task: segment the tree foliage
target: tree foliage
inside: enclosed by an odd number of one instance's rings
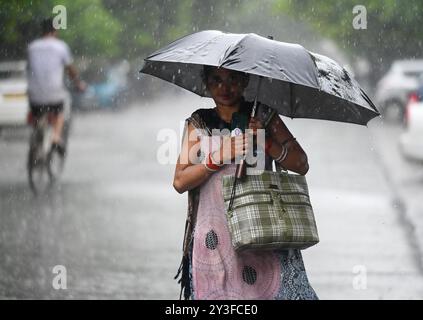
[[[238,3],[234,4],[223,0],[76,0],[61,0],[60,3],[54,0],[0,0],[0,57],[1,59],[24,57],[26,45],[40,34],[39,23],[43,18],[53,16],[52,11],[54,6],[58,4],[65,6],[67,10],[67,30],[60,30],[60,37],[68,42],[75,55],[104,58],[122,57],[131,58],[142,56],[164,44],[182,36],[208,26],[213,27],[224,25],[225,13],[236,9]]]
[[[422,16],[423,8],[423,1],[419,0],[402,1],[398,0],[368,0],[362,2],[367,12],[367,29],[354,29],[352,23],[354,18],[357,14],[352,13],[354,6],[362,3],[349,0],[275,0],[275,11],[286,13],[302,21],[309,23],[319,32],[333,39],[350,53],[351,57],[364,57],[369,60],[374,71],[377,76],[386,69],[393,60],[403,58],[416,58],[423,57],[422,48],[423,20]]]
[[[66,6],[67,12],[67,30],[60,30],[60,36],[71,45],[73,52],[78,55],[101,56],[112,56],[118,54],[120,49],[116,43],[119,34],[122,30],[121,24],[104,8],[101,0],[91,0],[88,2],[84,0],[61,0],[60,5]],[[0,43],[2,44],[0,54],[3,59],[14,59],[23,57],[25,54],[26,45],[32,40],[40,35],[40,23],[44,18],[54,16],[52,10],[58,3],[53,0],[36,0],[32,1],[22,0],[0,0]]]
[[[267,31],[273,30],[295,34],[300,32],[294,25],[307,24],[312,26],[314,31],[331,38],[342,48],[349,52],[351,57],[364,57],[370,61],[376,77],[396,58],[422,57],[423,25],[423,1],[419,0],[402,1],[398,0],[368,0],[363,2],[367,10],[367,29],[354,29],[352,23],[355,16],[353,9],[357,3],[350,0],[265,0],[261,1],[249,0],[238,1],[212,0],[61,0],[60,4],[66,6],[68,18],[67,30],[61,30],[60,35],[71,47],[74,55],[92,58],[104,58],[123,57],[130,59],[143,57],[161,46],[189,33],[205,29],[220,29],[237,32],[243,32],[240,26],[255,26],[254,29],[260,29],[263,25]],[[39,23],[42,18],[52,15],[52,9],[58,2],[54,0],[0,0],[0,59],[16,59],[24,56],[27,43],[39,35]],[[288,17],[296,20],[289,29],[284,18],[274,25],[270,26],[271,17]],[[273,4],[273,16],[260,10],[269,4]],[[251,21],[251,9],[257,12]]]

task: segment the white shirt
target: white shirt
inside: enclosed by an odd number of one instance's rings
[[[65,42],[54,37],[45,37],[32,41],[28,47],[28,93],[30,102],[36,104],[53,104],[63,102],[67,96],[67,91],[64,84],[64,67],[72,64],[73,59],[68,46]]]

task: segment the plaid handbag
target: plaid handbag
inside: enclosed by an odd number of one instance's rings
[[[283,172],[265,171],[261,174],[253,175],[246,175],[240,179],[235,179],[235,175],[225,175],[222,179],[222,188],[229,228],[231,235],[233,247],[237,250],[254,249],[287,249],[291,248],[304,249],[318,243],[319,239],[312,206],[310,202],[308,188],[305,176]]]

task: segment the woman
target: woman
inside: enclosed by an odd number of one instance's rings
[[[233,115],[237,112],[249,117],[252,106],[243,100],[243,92],[248,84],[248,76],[243,73],[215,67],[204,67],[204,82],[216,105],[214,109],[198,109],[187,119],[181,152],[176,167],[173,186],[180,193],[189,192],[188,216],[184,242],[184,256],[176,279],[182,271],[181,284],[185,298],[200,299],[317,299],[315,292],[309,284],[299,250],[261,251],[236,253],[232,247],[228,227],[225,218],[225,210],[221,187],[221,175],[234,174],[236,167],[234,160],[248,153],[251,147],[250,139],[237,139],[233,137],[215,135],[213,129],[230,129]],[[277,114],[272,109],[260,104],[255,117],[248,120],[250,129],[266,129],[266,144],[260,146],[266,150],[265,169],[272,170],[272,161],[276,160],[277,165],[302,175],[306,174],[309,168],[306,154]],[[224,147],[230,145],[230,152],[224,151]]]

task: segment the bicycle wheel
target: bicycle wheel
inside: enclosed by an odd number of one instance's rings
[[[55,149],[51,149],[48,154],[46,164],[48,176],[49,174],[50,183],[52,183],[56,182],[59,178],[63,170],[64,166],[65,156],[61,154]]]
[[[50,186],[51,180],[47,171],[46,163],[46,159],[39,145],[34,145],[30,147],[28,158],[28,162],[27,166],[28,168],[28,172],[29,184],[31,189],[35,195],[39,195],[45,193]]]
[[[39,195],[45,193],[50,187],[52,183],[52,179],[48,169],[49,155],[51,136],[51,130],[48,125],[47,115],[43,115],[37,122],[30,138],[28,158],[27,164],[29,183],[31,189],[35,195]]]
[[[57,182],[60,177],[63,171],[65,162],[66,154],[61,154],[58,150],[54,149],[50,149],[47,160],[47,166],[49,175],[52,183]],[[66,150],[68,142],[71,123],[71,120],[65,120],[62,136],[63,142]]]

